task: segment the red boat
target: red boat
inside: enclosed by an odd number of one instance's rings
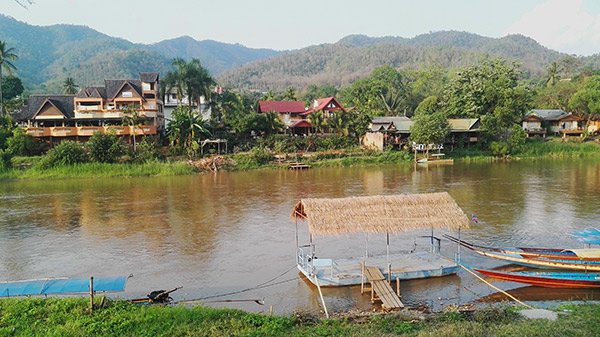
[[[551,288],[600,288],[600,273],[566,272],[529,272],[525,271],[515,272],[508,272],[479,269],[475,268],[474,270],[482,274],[498,279],[514,282],[522,283],[537,286]]]

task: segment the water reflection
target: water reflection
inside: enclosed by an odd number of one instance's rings
[[[600,213],[600,162],[533,161],[489,164],[473,164],[414,169],[411,165],[378,167],[317,169],[301,172],[273,170],[177,177],[89,180],[7,181],[0,183],[0,280],[24,279],[51,276],[78,276],[124,274],[135,273],[126,295],[144,294],[151,289],[185,286],[178,296],[189,298],[244,288],[258,284],[294,266],[294,226],[289,217],[292,206],[300,198],[448,191],[468,214],[476,213],[481,221],[471,229],[463,231],[463,238],[490,245],[579,246],[577,242],[564,235],[570,231],[596,226]],[[436,307],[452,301],[463,303],[491,292],[465,273],[456,277],[410,281],[402,285],[404,301],[415,305],[425,303]],[[318,296],[312,287],[291,272],[281,277],[290,281],[274,287],[254,292],[252,297],[264,297],[274,305],[277,312],[289,312],[298,308],[318,310]],[[325,255],[354,256],[363,254],[364,236],[356,235],[339,238],[317,238],[318,252]],[[326,289],[325,297],[335,311],[354,306],[371,307],[367,296],[361,297],[356,289]],[[426,233],[392,236],[393,250],[399,251],[413,248],[414,236]],[[501,264],[462,253],[468,263],[488,268]],[[372,236],[372,253],[385,251],[384,237]],[[456,248],[445,243],[445,253],[452,257]],[[301,238],[307,238],[306,228],[301,225]]]

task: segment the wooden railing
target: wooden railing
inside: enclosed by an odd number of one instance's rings
[[[135,133],[135,135],[153,135],[157,134],[157,127],[154,125],[146,125],[142,126],[136,126],[135,128],[128,126],[91,126],[69,127],[31,127],[25,128],[27,134],[37,138],[46,137],[64,137],[87,136],[91,136],[96,133],[113,133],[117,135],[131,135]]]

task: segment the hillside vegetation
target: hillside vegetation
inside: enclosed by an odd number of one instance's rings
[[[218,74],[227,69],[278,54],[277,51],[266,49],[251,49],[238,44],[227,44],[209,40],[197,41],[189,37],[182,37],[164,41],[151,45],[135,44],[126,40],[109,36],[84,26],[69,25],[34,26],[0,14],[0,40],[6,41],[9,46],[14,48],[19,58],[15,63],[18,75],[28,89],[41,92],[60,92],[60,83],[67,77],[73,77],[79,86],[101,85],[104,78],[138,78],[139,72],[152,71],[165,73],[171,68],[171,60],[175,57],[181,57],[185,59],[198,58],[211,73]]]
[[[389,65],[399,69],[419,69],[435,67],[453,70],[478,63],[483,59],[490,59],[499,57],[522,64],[526,77],[535,80],[545,76],[548,65],[552,62],[558,61],[568,66],[562,66],[573,75],[586,67],[597,68],[600,64],[600,56],[584,57],[573,57],[544,47],[532,39],[521,35],[511,35],[500,38],[489,38],[470,33],[453,31],[445,31],[420,35],[410,39],[398,37],[389,37],[373,38],[362,35],[352,35],[344,38],[336,43],[313,46],[291,52],[266,60],[258,61],[224,73],[220,78],[226,85],[248,89],[273,90],[281,90],[288,87],[305,88],[312,84],[343,86],[368,75],[376,68],[383,65]]]

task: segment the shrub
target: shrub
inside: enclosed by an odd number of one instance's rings
[[[6,170],[10,168],[11,166],[11,154],[9,151],[0,149],[0,171]]]
[[[263,147],[254,147],[250,152],[250,158],[254,160],[256,162],[260,164],[266,164],[272,160],[273,160],[273,154],[267,149]]]
[[[125,144],[119,140],[116,135],[112,134],[95,133],[86,144],[86,148],[89,150],[90,158],[93,161],[107,163],[113,163],[118,161],[120,157],[126,153],[126,149]]]
[[[26,133],[23,129],[18,128],[13,130],[13,135],[6,140],[7,150],[14,156],[26,156],[39,155],[42,150],[42,145],[32,137]]]
[[[42,168],[47,168],[64,165],[70,165],[87,162],[88,160],[88,156],[83,146],[79,143],[72,141],[63,141],[47,152],[47,154],[42,158],[38,164]]]
[[[135,161],[140,162],[148,162],[156,159],[159,157],[159,153],[155,143],[151,138],[146,137],[137,144],[135,156]]]
[[[12,167],[21,169],[28,168],[32,167],[38,164],[38,162],[44,157],[36,156],[15,156],[11,158],[10,162]]]

